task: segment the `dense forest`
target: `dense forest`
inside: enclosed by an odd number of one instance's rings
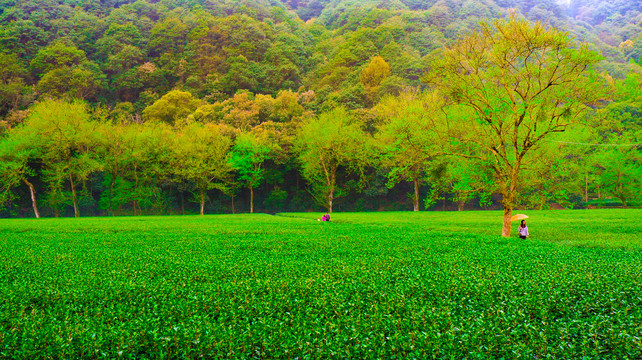
[[[642,2],[625,0],[383,0],[137,0],[0,0],[0,217],[304,211],[349,211],[506,208],[506,201],[519,208],[634,206],[641,205],[642,67]],[[496,125],[492,113],[503,111],[500,102],[485,110],[466,100],[474,96],[475,87],[456,87],[457,53],[466,53],[466,41],[489,45],[487,52],[498,51],[489,29],[527,29],[528,25],[559,43],[557,60],[587,61],[567,82],[581,85],[554,93],[568,99],[545,111],[542,103],[522,101],[522,111],[537,111],[532,124],[548,123],[547,136],[523,144],[530,154],[498,157],[495,145],[479,141],[481,119]],[[497,161],[511,163],[521,171],[506,183]],[[515,24],[493,25],[493,19],[514,18]],[[572,118],[568,126],[550,125],[553,120]],[[490,72],[486,83],[502,83]],[[501,147],[509,141],[499,137]]]

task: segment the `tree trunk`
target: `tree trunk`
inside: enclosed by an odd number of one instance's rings
[[[511,220],[513,209],[515,205],[516,196],[517,180],[517,172],[513,170],[513,175],[509,187],[505,189],[502,198],[502,204],[504,208],[504,213],[502,233],[502,237],[510,237],[511,233]]]
[[[460,200],[458,203],[458,211],[463,211],[465,207],[465,202],[464,200]]]
[[[80,217],[77,201],[77,199],[74,182],[73,183],[73,178],[71,174],[69,174],[71,190],[72,194],[72,199],[74,211],[74,216],[76,217]]]
[[[200,191],[200,215],[204,215],[204,210],[205,196],[205,192],[202,188]]]
[[[235,198],[232,194],[231,198],[232,202],[232,214],[235,214],[235,205],[234,198]]]
[[[114,192],[115,180],[112,180],[110,186],[109,206],[109,208],[112,217],[115,216],[115,212],[114,210],[112,201],[114,196]]]
[[[333,206],[334,188],[335,187],[331,186],[329,191],[328,198],[328,213],[332,213]]]
[[[253,189],[250,185],[250,213],[254,213],[254,194]]]
[[[585,176],[585,202],[588,202],[588,173],[586,173]]]
[[[36,218],[40,218],[39,210],[38,210],[35,192],[35,189],[32,183],[25,179],[23,179],[23,180],[28,187],[29,187],[32,201],[32,205]]]
[[[502,236],[505,237],[510,237],[511,231],[511,224],[512,210],[513,212],[512,206],[508,206],[504,205],[504,214],[503,223]]]
[[[414,185],[414,190],[413,207],[413,211],[415,211],[415,212],[419,211],[419,183],[417,178],[416,177],[413,181]]]
[[[510,182],[509,184],[504,183],[503,185],[502,204],[504,208],[504,214],[502,234],[503,237],[510,237],[511,233],[511,220],[513,209],[515,205],[517,196],[518,183],[518,179],[519,172],[521,165],[521,158],[518,158],[514,166],[511,171]]]

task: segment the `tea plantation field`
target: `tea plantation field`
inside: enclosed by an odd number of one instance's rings
[[[60,219],[0,220],[0,358],[138,358],[421,358],[567,358],[642,359],[642,233],[639,229],[642,210],[528,211],[531,239],[500,238],[500,212],[346,213],[333,214],[331,224],[315,221],[321,214],[242,215]]]

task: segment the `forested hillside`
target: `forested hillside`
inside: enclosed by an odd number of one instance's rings
[[[534,160],[522,168],[515,206],[545,208],[552,204],[568,207],[640,205],[640,140],[642,119],[642,2],[623,0],[571,0],[568,4],[547,0],[169,0],[156,1],[0,0],[0,216],[44,216],[313,210],[458,209],[500,206],[499,177],[486,156],[477,156],[474,148],[454,148],[452,123],[467,128],[466,121],[479,115],[457,106],[433,78],[445,47],[482,30],[480,22],[506,18],[511,8],[526,18],[568,32],[572,50],[587,42],[587,49],[601,56],[599,62],[585,66],[605,83],[603,97],[582,103],[588,107],[566,131],[553,130],[548,138],[533,147]]]

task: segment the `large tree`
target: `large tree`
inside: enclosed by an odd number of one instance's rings
[[[24,183],[29,188],[32,202],[32,207],[36,218],[40,218],[37,202],[36,190],[31,178],[37,175],[36,167],[40,157],[40,153],[38,145],[34,143],[34,135],[22,127],[12,129],[9,135],[0,142],[0,204],[12,198],[12,189]]]
[[[302,175],[309,181],[313,188],[313,194],[318,202],[326,207],[328,212],[332,212],[334,200],[337,195],[338,184],[337,179],[338,170],[342,168],[350,172],[359,172],[371,159],[368,145],[369,141],[367,135],[355,121],[345,108],[339,107],[329,112],[323,113],[317,118],[310,120],[303,124],[295,141],[295,146],[302,169]]]
[[[260,185],[264,178],[264,174],[265,170],[263,165],[270,155],[271,149],[269,145],[259,139],[254,133],[242,133],[237,137],[229,157],[229,165],[238,172],[238,180],[250,190],[250,213],[254,213],[254,189]]]
[[[586,44],[577,44],[569,38],[568,34],[540,23],[531,23],[512,14],[509,19],[480,24],[480,29],[445,48],[432,64],[432,71],[427,79],[437,86],[453,103],[471,108],[475,115],[452,129],[459,129],[457,136],[464,141],[476,144],[480,153],[462,155],[489,159],[497,181],[497,192],[501,194],[504,211],[502,236],[510,237],[512,213],[519,187],[520,170],[530,162],[529,153],[552,133],[562,132],[571,124],[579,120],[583,111],[600,98],[602,82],[593,70],[593,66],[601,59],[600,55],[590,50]]]
[[[173,158],[173,171],[180,181],[190,181],[196,189],[200,208],[200,215],[204,214],[205,203],[207,191],[213,189],[226,190],[226,183],[229,179],[230,168],[228,164],[228,155],[231,145],[231,140],[221,133],[219,126],[214,124],[202,125],[198,123],[192,123],[179,131],[175,140]]]
[[[102,169],[96,150],[98,143],[97,133],[98,123],[91,120],[92,116],[86,104],[80,101],[70,102],[58,100],[47,100],[34,106],[24,124],[26,130],[33,133],[42,152],[43,173],[45,180],[50,186],[50,199],[70,199],[76,217],[80,217],[79,198],[80,185],[84,190],[86,182],[92,174]],[[68,183],[69,194],[65,189]]]
[[[413,211],[419,211],[419,188],[426,179],[427,171],[433,164],[436,157],[442,153],[444,135],[443,126],[443,114],[440,110],[442,102],[438,94],[434,93],[421,94],[414,92],[406,92],[397,97],[388,97],[383,99],[374,110],[377,115],[385,119],[377,137],[378,143],[382,148],[382,164],[390,169],[388,173],[388,185],[392,186],[402,180],[406,180],[412,182],[414,190],[413,201]]]

